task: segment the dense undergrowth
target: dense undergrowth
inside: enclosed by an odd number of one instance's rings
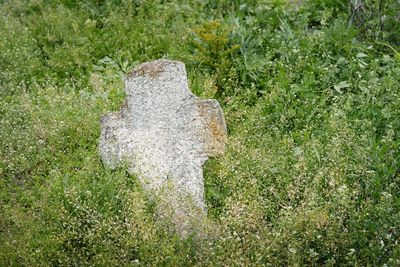
[[[0,265],[165,265],[234,265],[313,265],[400,266],[400,108],[399,2],[384,1],[386,14],[383,26],[376,35],[373,19],[362,27],[349,23],[348,1],[179,1],[9,0],[0,3]],[[223,106],[229,130],[229,140],[225,156],[210,160],[205,167],[206,195],[209,216],[219,225],[219,234],[213,237],[181,239],[155,218],[154,206],[138,182],[123,169],[111,171],[103,167],[98,154],[99,118],[108,111],[118,109],[124,97],[123,80],[125,73],[141,62],[158,58],[182,60],[186,64],[192,91],[203,98],[217,98]]]

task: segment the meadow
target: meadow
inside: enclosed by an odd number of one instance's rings
[[[191,1],[135,0],[2,0],[0,8],[0,266],[270,266],[400,266],[400,2],[365,0],[364,13],[352,14],[346,0],[285,1],[273,0],[224,1],[202,0]],[[202,98],[216,98],[222,105],[228,126],[229,138],[225,155],[208,161],[204,169],[208,216],[218,227],[218,234],[202,237],[195,234],[182,239],[157,218],[155,203],[138,181],[123,168],[111,172],[101,163],[98,151],[101,115],[119,109],[124,97],[124,76],[138,64],[160,58],[179,60],[186,64],[191,91]]]

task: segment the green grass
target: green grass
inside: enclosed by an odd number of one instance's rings
[[[375,19],[358,28],[348,24],[347,1],[306,1],[300,5],[282,1],[138,1],[8,0],[0,3],[0,266],[85,265],[239,266],[244,265],[299,266],[303,265],[400,266],[400,79],[399,34],[394,15],[399,3],[385,1],[387,13],[384,29],[375,34]],[[123,76],[139,63],[158,58],[181,60],[186,64],[191,90],[202,98],[217,98],[223,107],[229,132],[226,155],[208,161],[205,167],[206,199],[209,217],[218,225],[218,234],[204,238],[194,235],[183,240],[157,217],[155,203],[124,168],[112,172],[103,166],[98,154],[99,122],[103,114],[118,109],[124,98]]]

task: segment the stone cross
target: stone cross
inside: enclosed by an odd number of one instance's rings
[[[104,116],[101,121],[101,134],[99,144],[100,154],[104,164],[113,169],[125,164],[131,174],[136,174],[146,190],[162,195],[161,214],[166,214],[165,209],[171,209],[169,213],[178,231],[187,231],[188,225],[187,218],[194,216],[188,213],[205,213],[203,167],[208,157],[220,155],[224,153],[227,130],[222,109],[216,100],[201,100],[189,91],[185,65],[179,61],[157,60],[140,65],[129,74],[126,80],[126,100],[119,111]],[[160,194],[168,190],[167,194]]]

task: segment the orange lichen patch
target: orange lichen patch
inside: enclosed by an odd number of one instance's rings
[[[224,130],[222,128],[220,124],[214,116],[212,118],[211,116],[208,126],[211,132],[211,137],[214,139],[212,143],[214,143],[218,145],[219,146],[223,146],[226,140],[226,134]]]
[[[152,78],[156,78],[164,71],[165,63],[161,62],[163,61],[159,61],[151,64],[146,63],[141,65],[137,68],[132,71],[128,74],[128,77],[137,77],[145,75],[147,75]]]
[[[205,101],[203,100],[198,103],[199,112],[201,117],[203,117],[205,125],[206,130],[205,134],[207,139],[207,148],[209,156],[213,156],[222,155],[225,149],[225,144],[227,137],[226,129],[224,127],[224,119],[220,117],[219,118],[220,114],[214,114],[215,108],[211,102]]]

